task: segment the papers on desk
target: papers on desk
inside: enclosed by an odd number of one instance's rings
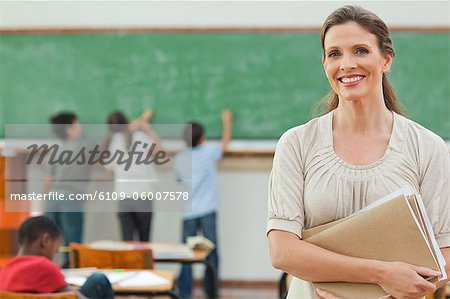
[[[83,286],[87,279],[87,277],[81,276],[72,275],[70,276],[66,276],[65,279],[67,284],[75,286],[79,286],[79,287]]]
[[[153,255],[155,260],[162,259],[190,259],[195,257],[191,249],[185,244],[158,243],[153,243],[151,246],[153,251]]]
[[[303,231],[302,238],[306,241],[331,251],[349,256],[386,261],[399,261],[433,269],[442,273],[439,278],[431,279],[432,282],[446,279],[445,261],[435,239],[433,231],[420,195],[412,193],[410,189],[402,189],[401,192],[397,191],[367,207],[359,212],[346,218]],[[379,298],[387,295],[382,288],[374,284],[368,284],[334,282],[330,283],[314,283],[314,287],[323,289],[343,298]]]
[[[122,287],[144,287],[164,285],[171,283],[166,279],[161,277],[147,270],[129,271],[105,270],[97,270],[94,268],[82,268],[80,269],[70,269],[63,272],[65,276],[66,282],[71,285],[82,286],[90,275],[95,272],[100,272],[106,275],[106,276],[112,285],[116,285]],[[76,270],[83,270],[83,274],[82,272]]]
[[[98,270],[97,268],[93,267],[87,267],[85,268],[80,268],[62,269],[62,272],[65,277],[66,282],[71,285],[77,286],[81,286],[86,282],[87,278],[88,277]]]
[[[124,272],[103,272],[107,277],[111,284],[117,284],[132,278],[136,275],[136,272],[126,271]]]
[[[117,284],[122,287],[139,287],[152,286],[165,285],[170,283],[168,280],[161,277],[149,271],[138,271],[136,272],[130,272],[134,274],[133,275],[125,279],[120,280]],[[107,275],[108,277],[109,279],[109,275]]]

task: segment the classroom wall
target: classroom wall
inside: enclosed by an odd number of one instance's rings
[[[377,13],[391,26],[440,26],[449,25],[449,1],[443,1],[305,1],[213,1],[209,2],[177,1],[136,1],[128,3],[117,1],[58,1],[0,1],[0,28],[37,28],[50,27],[87,28],[168,27],[278,27],[319,27],[327,15],[334,9],[342,5],[351,4],[361,5]]]
[[[265,226],[266,222],[268,173],[271,161],[270,157],[246,160],[246,170],[235,171],[236,167],[231,164],[236,164],[236,158],[225,158],[219,165],[220,170],[218,178],[222,202],[218,217],[219,252],[221,261],[221,273],[222,279],[231,280],[274,280],[278,278],[279,273],[271,267],[265,235]],[[120,240],[119,222],[115,213],[94,213],[85,208],[84,242],[89,242],[100,240]],[[153,215],[152,240],[158,242],[179,242],[181,238],[181,212],[158,212]],[[44,165],[34,165],[27,168],[27,192],[44,193],[44,188],[42,178],[47,174]],[[178,265],[157,264],[158,268],[178,271]],[[96,169],[93,177],[99,179],[108,175],[103,171]],[[169,170],[159,173],[159,177],[172,177],[173,173]],[[197,277],[201,277],[204,266],[199,265],[195,267]],[[33,210],[43,210],[43,206],[37,207],[36,204]],[[96,189],[95,182],[91,182],[91,190]],[[113,186],[111,182],[109,191],[113,191]],[[35,202],[40,206],[40,202]]]
[[[0,6],[0,29],[43,28],[114,28],[147,27],[170,28],[197,27],[201,28],[224,27],[319,27],[328,13],[341,5],[355,2],[201,2],[134,2],[130,3],[116,2],[9,2],[1,1]],[[267,167],[244,170],[235,170],[228,168],[221,168],[219,175],[219,186],[223,200],[219,213],[219,235],[222,279],[235,280],[277,280],[280,273],[271,267],[265,234],[265,223],[267,204],[267,185],[271,162],[267,162]],[[359,4],[377,13],[391,26],[408,26],[429,27],[450,26],[449,1],[429,2],[378,2],[360,1]],[[119,239],[118,220],[112,214],[101,215],[87,212],[85,235],[87,241],[107,238],[112,239]],[[154,229],[154,241],[179,241],[181,223],[178,213],[160,213],[155,216]],[[30,169],[30,181],[42,174],[40,169]]]

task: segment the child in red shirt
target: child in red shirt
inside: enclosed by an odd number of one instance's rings
[[[28,218],[19,228],[19,244],[20,246],[18,255],[7,263],[0,271],[0,291],[15,292],[46,293],[50,293],[64,291],[76,291],[71,288],[67,284],[59,266],[52,261],[61,244],[61,232],[54,222],[50,218],[43,216]],[[114,294],[109,281],[103,274],[96,273],[89,277],[85,284],[82,286],[77,294],[80,299],[89,298],[113,298]]]

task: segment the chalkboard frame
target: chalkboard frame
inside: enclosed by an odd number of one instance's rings
[[[0,35],[15,34],[91,34],[96,33],[100,34],[109,33],[179,33],[187,34],[192,33],[240,33],[244,34],[249,33],[262,33],[318,33],[321,28],[100,28],[102,29],[94,28],[36,28],[28,29],[24,29],[0,29]],[[391,32],[406,32],[429,33],[450,33],[450,27],[390,27]],[[450,138],[450,136],[443,136],[447,138]],[[274,137],[269,139],[277,138],[275,135]]]

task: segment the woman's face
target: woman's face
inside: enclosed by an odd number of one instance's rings
[[[327,77],[334,92],[338,95],[340,100],[349,100],[354,101],[383,95],[382,90],[382,74],[389,71],[392,61],[392,55],[386,55],[380,52],[378,45],[377,37],[355,22],[347,22],[347,23],[333,26],[327,31],[324,41],[325,52],[323,60],[322,60]]]

